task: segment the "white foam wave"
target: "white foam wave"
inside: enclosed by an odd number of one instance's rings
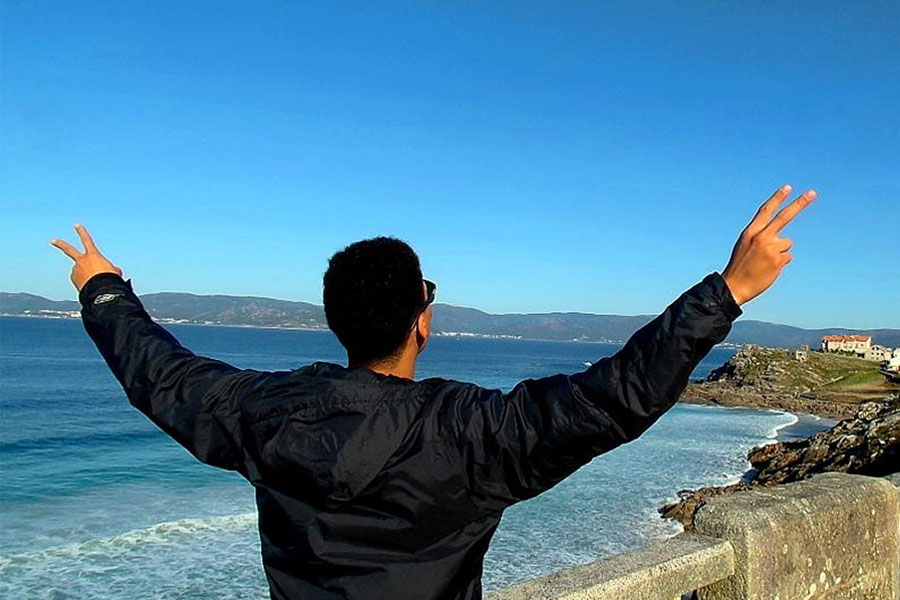
[[[236,515],[219,516],[202,519],[186,519],[155,524],[145,528],[128,531],[111,537],[89,540],[77,543],[51,547],[31,552],[7,555],[0,557],[0,575],[10,568],[33,562],[44,562],[55,559],[81,559],[85,557],[102,555],[108,557],[125,554],[137,547],[178,544],[187,538],[194,539],[198,537],[214,537],[223,531],[250,528],[256,525],[257,519],[256,512]]]
[[[783,415],[789,419],[785,422],[777,425],[772,428],[767,435],[768,440],[776,440],[780,430],[794,425],[799,422],[799,416],[793,413],[782,411],[771,411]]]

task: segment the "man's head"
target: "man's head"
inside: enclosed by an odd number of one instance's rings
[[[425,310],[426,293],[418,257],[411,247],[403,241],[388,237],[377,237],[351,244],[331,257],[324,279],[324,307],[328,324],[347,351],[350,365],[396,362],[404,353],[415,355],[423,349],[430,332],[431,310]]]

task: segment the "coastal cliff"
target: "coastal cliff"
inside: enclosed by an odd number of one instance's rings
[[[692,530],[694,514],[711,498],[738,491],[762,488],[805,479],[819,473],[840,472],[879,476],[884,476],[900,470],[900,394],[878,402],[869,402],[859,405],[854,416],[841,421],[830,429],[816,434],[805,440],[776,443],[754,448],[747,455],[752,467],[741,483],[724,486],[679,491],[679,501],[659,508],[663,517],[678,520],[688,530]]]
[[[879,363],[850,356],[812,351],[807,353],[804,360],[798,360],[792,350],[769,348],[753,345],[745,345],[728,362],[711,372],[705,381],[690,383],[680,400],[687,403],[742,407],[768,408],[793,412],[801,412],[836,418],[846,418],[855,415],[860,403],[880,401],[894,393],[900,393],[900,385],[890,382],[879,372]]]

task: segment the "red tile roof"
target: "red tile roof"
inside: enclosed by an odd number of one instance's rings
[[[871,340],[871,336],[857,335],[830,335],[823,337],[823,341],[827,342],[831,341],[836,342],[849,342],[856,341],[863,342]]]

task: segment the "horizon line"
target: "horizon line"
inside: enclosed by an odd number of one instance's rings
[[[554,315],[582,315],[586,316],[636,318],[655,318],[659,313],[632,314],[610,313],[596,313],[576,311],[520,312],[493,313],[477,308],[441,302],[436,302],[433,306],[444,306],[461,309],[477,311],[489,316],[531,316]],[[141,294],[140,297],[164,294],[180,294],[198,297],[214,297],[243,298],[269,300],[314,306],[318,308],[324,308],[322,304],[318,304],[301,300],[291,300],[266,296],[223,294],[199,294],[191,292],[159,291]],[[757,319],[741,319],[745,322],[761,323],[769,325],[782,326],[808,331],[832,330],[837,329],[863,331],[877,331],[881,330],[900,331],[900,326],[860,327],[834,326],[806,327]],[[25,294],[55,302],[72,302],[79,303],[78,299],[69,299],[57,300],[31,292],[24,291],[14,292],[0,291],[0,294]]]

